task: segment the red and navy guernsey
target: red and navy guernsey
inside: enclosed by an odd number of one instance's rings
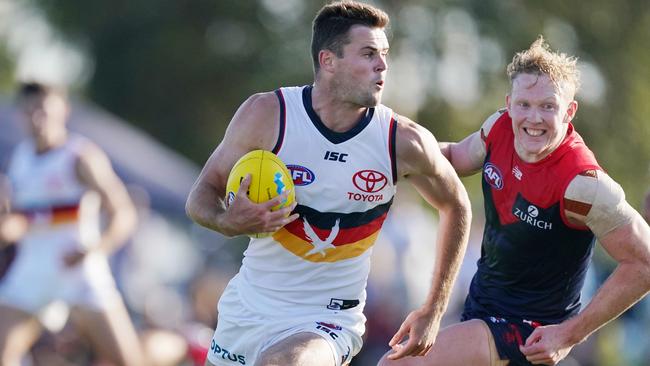
[[[486,219],[481,252],[477,271],[472,281],[463,314],[464,319],[487,316],[536,320],[543,324],[557,323],[577,313],[580,308],[580,294],[593,248],[594,236],[588,228],[575,226],[568,222],[564,212],[563,198],[567,186],[576,175],[586,170],[601,169],[592,153],[570,123],[565,139],[558,148],[542,160],[534,163],[528,163],[522,160],[515,151],[512,120],[506,111],[495,123],[486,139],[487,154],[483,167],[482,185]]]

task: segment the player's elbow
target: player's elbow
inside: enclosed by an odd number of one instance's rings
[[[204,205],[211,200],[205,198],[199,191],[200,187],[199,186],[195,186],[190,193],[186,201],[185,208],[186,215],[193,221],[198,224],[202,226],[214,229],[207,218],[208,218],[208,208]]]
[[[452,161],[451,148],[453,144],[454,143],[446,142],[438,142],[438,145],[440,150],[442,154],[451,164]]]
[[[621,264],[626,264],[633,269],[635,281],[646,290],[646,292],[650,291],[650,248],[642,253],[636,253],[630,260],[625,262],[621,262]]]
[[[467,193],[463,186],[461,185],[454,199],[443,209],[441,209],[441,213],[446,214],[456,222],[463,227],[468,227],[471,222],[472,218],[471,202]]]
[[[469,197],[465,191],[464,193],[459,200],[459,214],[468,224],[471,223],[472,217],[471,201],[470,201]]]
[[[638,278],[643,284],[646,291],[650,291],[650,253],[645,253],[642,258],[638,258],[637,265],[636,267],[638,268],[639,274]]]
[[[133,234],[136,231],[138,223],[138,215],[135,207],[131,202],[123,208],[122,213],[123,221],[125,229],[129,236]]]
[[[188,217],[193,221],[197,221],[198,217],[198,212],[196,200],[194,198],[193,190],[188,196],[188,197],[185,204],[185,212]]]

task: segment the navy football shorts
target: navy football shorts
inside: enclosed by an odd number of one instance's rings
[[[538,322],[522,319],[505,318],[490,316],[473,316],[470,314],[463,314],[461,321],[465,321],[473,319],[479,319],[484,321],[488,326],[492,334],[499,355],[502,360],[510,360],[508,366],[530,366],[532,365],[519,350],[519,345],[523,345],[535,328],[542,325]]]

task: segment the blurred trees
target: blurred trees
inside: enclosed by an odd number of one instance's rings
[[[482,120],[503,104],[508,85],[504,70],[513,53],[526,47],[540,34],[544,34],[552,47],[578,56],[587,64],[586,75],[590,81],[585,87],[576,125],[605,168],[623,185],[632,204],[638,207],[641,195],[650,185],[650,124],[647,120],[650,113],[650,6],[646,0],[607,1],[597,0],[582,4],[557,0],[509,2],[505,1],[441,1],[433,3],[415,0],[377,2],[392,15],[391,66],[387,104],[427,125],[440,140],[458,139],[479,127]],[[201,164],[220,140],[230,118],[239,104],[253,92],[271,90],[279,86],[307,84],[313,79],[309,50],[311,19],[322,3],[291,0],[232,1],[125,0],[75,2],[59,0],[33,0],[44,8],[51,21],[74,41],[84,46],[94,58],[94,72],[86,88],[89,98]],[[458,60],[469,61],[466,72],[452,71]],[[428,81],[412,96],[408,93],[419,79]],[[446,96],[447,89],[459,86],[456,95]],[[407,108],[408,101],[418,98],[415,108]],[[414,68],[419,71],[408,77]]]

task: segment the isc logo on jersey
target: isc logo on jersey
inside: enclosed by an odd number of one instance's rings
[[[488,162],[484,165],[483,172],[485,180],[495,189],[500,190],[503,188],[503,177],[499,169],[493,164]]]
[[[310,184],[315,181],[315,175],[309,168],[299,165],[287,165],[287,169],[289,170],[292,179],[295,186],[305,186]]]

